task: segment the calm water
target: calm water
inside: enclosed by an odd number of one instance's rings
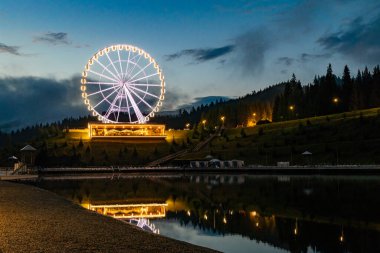
[[[380,177],[374,176],[359,177],[315,176],[198,175],[152,175],[144,177],[137,175],[103,175],[99,178],[68,176],[61,178],[46,176],[36,184],[40,187],[48,189],[84,206],[90,205],[167,203],[165,218],[149,219],[163,235],[226,252],[366,252],[380,252]]]

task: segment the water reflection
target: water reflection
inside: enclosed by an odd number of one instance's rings
[[[143,218],[147,219],[152,218],[164,218],[166,215],[166,211],[167,203],[150,203],[144,204],[140,203],[130,204],[97,204],[85,203],[81,205],[88,209],[104,215],[110,216],[119,219],[130,219],[135,218],[133,219]]]
[[[321,177],[216,175],[162,176],[141,177],[121,174],[116,177],[109,175],[94,180],[91,176],[78,178],[67,176],[65,180],[46,176],[37,185],[49,189],[83,205],[91,206],[94,211],[120,218],[153,218],[149,224],[154,224],[161,234],[226,252],[324,252],[328,253],[343,252],[380,252],[380,200],[377,195],[380,190],[380,177]]]
[[[102,204],[82,203],[83,207],[100,214],[108,216],[125,221],[134,225],[146,231],[154,233],[159,234],[159,229],[155,227],[155,225],[151,223],[149,219],[160,218],[164,218],[166,215],[166,207],[169,206],[165,203],[152,203],[118,204]]]

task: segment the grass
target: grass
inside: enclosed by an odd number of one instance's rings
[[[164,140],[151,140],[153,141],[118,139],[88,139],[86,134],[80,131],[66,132],[59,136],[46,139],[46,154],[42,153],[40,161],[50,166],[119,166],[142,165],[166,155],[185,148],[189,145],[188,138],[192,131],[180,130],[167,131],[167,138]],[[197,143],[197,140],[193,140],[192,143]]]
[[[220,137],[216,138],[198,152],[189,153],[179,159],[185,164],[190,160],[200,160],[210,155],[223,160],[236,159],[244,160],[248,164],[274,165],[280,161],[288,161],[292,164],[380,164],[380,108],[370,109],[282,122],[273,123],[251,127],[225,129]],[[166,132],[167,138],[162,141],[150,141],[114,139],[88,139],[83,131],[75,130],[68,133],[64,132],[59,136],[46,139],[46,154],[40,153],[41,161],[47,166],[117,166],[142,165],[174,152],[196,145],[200,141],[199,137],[193,139],[193,130],[171,130]],[[307,150],[313,155],[305,157],[302,153]]]
[[[243,159],[249,164],[274,165],[279,161],[289,161],[293,164],[369,164],[380,163],[380,107],[371,109],[295,120],[267,124],[253,127],[226,129],[222,135],[211,142],[207,147],[196,153],[188,154],[181,159],[186,160],[196,160],[201,159],[210,154],[217,158],[225,160],[230,159]],[[306,150],[313,153],[311,156],[305,157],[302,153]]]

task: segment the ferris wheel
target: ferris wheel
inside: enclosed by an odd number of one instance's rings
[[[112,45],[101,50],[94,54],[89,60],[82,74],[81,85],[82,96],[84,101],[93,116],[97,116],[99,120],[105,123],[145,123],[158,112],[164,99],[165,89],[165,83],[163,73],[156,61],[150,55],[140,48],[130,45]]]

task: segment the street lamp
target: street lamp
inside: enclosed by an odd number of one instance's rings
[[[290,105],[289,108],[289,110],[294,111],[295,107],[294,105]]]
[[[190,127],[190,123],[188,123],[185,125],[186,129],[189,129]]]
[[[338,97],[334,97],[332,100],[332,102],[336,104],[339,103],[339,98]]]

